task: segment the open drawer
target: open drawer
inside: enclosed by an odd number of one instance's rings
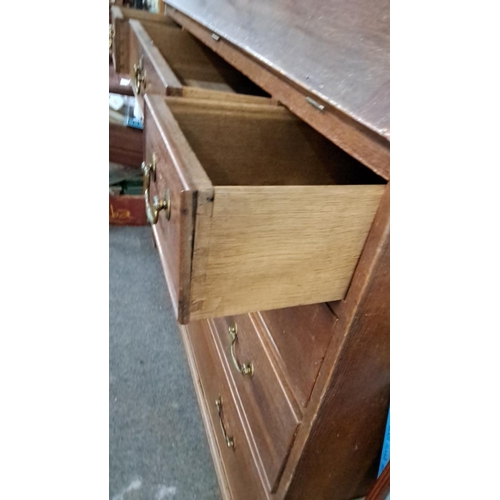
[[[148,216],[153,228],[170,292],[179,322],[343,299],[384,190],[382,180],[284,108],[275,106],[198,100],[151,95],[145,97],[145,191]]]
[[[169,26],[174,28],[179,26],[170,18],[161,14],[152,13],[142,10],[116,6],[111,6],[111,23],[109,37],[109,46],[112,56],[115,71],[120,74],[129,74],[130,70],[130,63],[129,46],[130,42],[129,25],[129,20],[134,19],[139,20],[145,23],[158,23],[164,26]]]
[[[130,20],[130,76],[135,95],[143,111],[143,96],[147,94],[174,95],[207,99],[238,100],[238,94],[261,96],[255,98],[258,103],[266,93],[220,57],[197,40],[186,31],[154,23],[146,23]],[[220,92],[226,92],[224,99],[220,97]]]

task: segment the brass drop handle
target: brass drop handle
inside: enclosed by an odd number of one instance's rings
[[[115,33],[115,31],[112,25],[110,25],[109,28],[109,50],[111,50],[113,44]]]
[[[164,199],[160,200],[157,195],[153,197],[153,204],[151,205],[149,201],[149,191],[151,180],[156,181],[156,158],[153,153],[152,162],[150,163],[143,162],[141,166],[144,176],[143,182],[146,213],[148,221],[151,225],[155,225],[158,221],[160,211],[165,209],[167,221],[170,220],[171,212],[171,204],[170,191],[167,189],[165,193]]]
[[[218,413],[221,428],[224,438],[225,441],[228,448],[233,448],[234,450],[234,440],[232,436],[228,436],[223,421],[223,416],[222,399],[220,395],[216,400],[215,403]]]
[[[143,84],[145,88],[145,75],[143,67],[143,56],[141,56],[139,62],[139,64],[135,64],[133,65],[134,77],[134,88],[136,95],[139,95],[141,91]]]
[[[240,364],[236,357],[234,350],[235,344],[237,340],[237,324],[229,327],[228,330],[230,335],[232,339],[230,350],[233,363],[237,371],[241,373],[242,375],[252,377],[254,373],[253,363],[246,363]]]

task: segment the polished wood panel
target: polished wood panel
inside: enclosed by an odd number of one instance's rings
[[[216,32],[221,38],[229,40],[242,50],[262,60],[269,61],[281,74],[336,108],[342,109],[350,116],[385,137],[389,137],[389,44],[389,0],[359,0],[355,2],[347,0],[310,0],[306,3],[277,0],[273,2],[242,0],[236,5],[228,0],[167,0],[166,3]]]
[[[290,74],[253,49],[253,39],[248,39],[250,48],[246,49],[219,34],[214,36],[214,31],[218,32],[219,22],[209,25],[203,21],[197,22],[174,8],[167,6],[165,11],[187,30],[266,91],[314,128],[358,160],[386,179],[390,178],[390,151],[388,134],[384,134],[384,126],[379,127],[374,123],[370,123],[369,117],[350,113],[345,106],[328,102],[328,93],[322,96],[315,94],[313,89],[307,85],[302,85]],[[368,107],[372,106],[377,114],[389,117],[388,91],[389,87],[387,70],[387,82],[382,87],[379,93],[370,96],[367,101]],[[302,61],[295,50],[281,50],[289,45],[289,40],[279,41],[265,33],[268,42],[275,45],[283,53],[288,54],[295,67],[301,67]],[[328,64],[321,64],[316,68],[320,71]],[[328,79],[336,82],[336,75],[332,74]],[[372,82],[368,80],[365,91],[371,86]],[[349,89],[344,89],[344,95],[350,95]],[[354,85],[352,94],[356,95],[356,85]],[[388,52],[385,60],[388,68]],[[340,46],[342,52],[346,47]],[[367,63],[366,68],[372,68]],[[327,54],[326,61],[330,61]],[[388,34],[382,34],[382,38]],[[260,5],[255,8],[260,9]]]
[[[232,388],[227,380],[224,366],[207,321],[190,324],[187,328],[183,326],[183,339],[186,346],[195,383],[200,385],[197,392],[199,398],[212,452],[218,464],[216,468],[221,486],[223,497],[237,499],[249,498],[257,500],[268,498],[255,465],[255,456],[247,441],[246,433],[242,423],[243,414],[235,401]],[[215,400],[220,397],[223,404],[222,418],[226,433],[234,440],[234,447],[228,447],[222,432],[218,411],[215,405]]]
[[[390,253],[389,190],[388,185],[371,230],[334,330],[334,335],[341,338],[341,343],[331,344],[320,371],[308,410],[304,417],[305,424],[301,425],[278,492],[279,496],[286,494],[287,499],[301,499],[306,498],[342,500],[366,495],[374,483],[379,463],[389,404],[389,367],[390,363],[389,342],[390,319],[389,308],[389,257]]]
[[[188,325],[180,325],[181,336],[183,341],[192,378],[203,422],[219,485],[222,500],[232,500],[231,492],[229,488],[228,479],[222,460],[221,454],[215,434],[217,430],[212,424],[209,408],[209,402],[202,385],[203,376],[197,363],[203,366],[208,359],[208,364],[211,360],[217,359],[212,355],[211,357],[212,350],[210,343],[211,332],[207,321],[200,321],[198,322],[193,322]],[[208,373],[214,371],[215,362],[212,360],[212,368],[209,364]],[[198,355],[198,362],[194,352],[201,351]],[[196,351],[193,346],[197,346]]]
[[[109,122],[109,162],[132,166],[140,166],[143,160],[144,146],[143,131],[115,123]]]
[[[307,405],[317,376],[333,334],[333,330],[336,318],[325,304],[313,304],[311,305],[267,311],[262,311],[253,315],[256,321],[261,321],[263,331],[267,334],[265,340],[268,344],[292,389],[296,399],[304,409]]]
[[[218,319],[213,321],[220,351],[224,353],[228,370],[231,375],[258,453],[268,489],[272,492],[276,490],[286,458],[289,452],[296,429],[300,421],[301,415],[296,403],[290,396],[289,389],[281,373],[277,373],[269,355],[260,338],[262,334],[247,315]],[[232,338],[228,330],[230,326],[237,329],[237,339],[233,347],[233,353],[240,367],[242,363],[251,364],[253,373],[245,375],[240,372],[234,362],[231,352]]]

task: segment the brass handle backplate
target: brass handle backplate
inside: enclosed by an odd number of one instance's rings
[[[234,350],[237,339],[237,326],[236,324],[233,326],[229,326],[228,330],[232,340],[230,350],[233,363],[237,371],[241,373],[242,375],[252,377],[254,373],[253,363],[246,363],[240,364],[236,357]]]
[[[223,414],[222,397],[220,396],[215,400],[215,405],[218,411],[218,414],[221,428],[227,447],[235,449],[234,448],[234,439],[232,436],[228,436],[223,421]]]
[[[145,87],[145,72],[143,68],[143,56],[141,56],[138,64],[133,64],[134,78],[134,88],[136,95],[139,95],[141,91],[141,88]]]
[[[149,192],[151,180],[156,181],[156,158],[153,153],[152,162],[150,163],[143,162],[141,166],[144,176],[143,182],[144,190],[144,195],[146,211],[146,214],[148,221],[151,225],[155,225],[158,221],[160,211],[165,210],[165,214],[167,221],[170,220],[171,212],[171,203],[170,192],[167,188],[163,199],[161,200],[156,196],[153,197],[153,204],[151,205],[149,201]]]
[[[115,31],[112,25],[110,25],[109,28],[109,51],[112,48],[115,34]]]

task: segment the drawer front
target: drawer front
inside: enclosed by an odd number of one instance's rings
[[[162,125],[160,119],[147,106],[146,110],[144,134],[145,138],[145,163],[149,169],[154,168],[154,172],[148,173],[149,181],[145,178],[145,184],[150,188],[146,196],[149,207],[149,221],[152,226],[171,298],[174,309],[178,317],[182,317],[183,306],[189,293],[190,261],[193,227],[194,194],[189,183],[175,167],[167,150],[168,145],[164,141],[160,132]],[[154,203],[156,198],[167,206],[155,213]],[[151,215],[157,216],[157,220],[151,219]]]
[[[225,477],[220,479],[221,489],[224,495],[224,484],[228,485],[233,500],[258,500],[268,498],[259,476],[251,450],[248,444],[231,389],[227,381],[222,363],[209,325],[207,321],[192,322],[186,329],[185,342],[187,342],[195,360],[198,374],[194,374],[195,382],[198,378],[202,389],[204,399],[201,403],[205,409],[203,413],[209,422],[205,422],[209,435],[209,441],[213,440],[216,444],[214,458],[217,471],[223,470]]]
[[[296,403],[292,401],[287,393],[288,388],[276,372],[261,341],[259,333],[249,315],[217,319],[213,321],[216,328],[220,350],[223,352],[258,452],[268,488],[273,493],[276,489],[300,419],[296,409]]]
[[[327,305],[323,303],[268,311],[263,311],[252,316],[256,321],[261,320],[265,332],[279,364],[285,375],[297,400],[302,407],[306,407],[322,362],[331,339],[336,318]]]

